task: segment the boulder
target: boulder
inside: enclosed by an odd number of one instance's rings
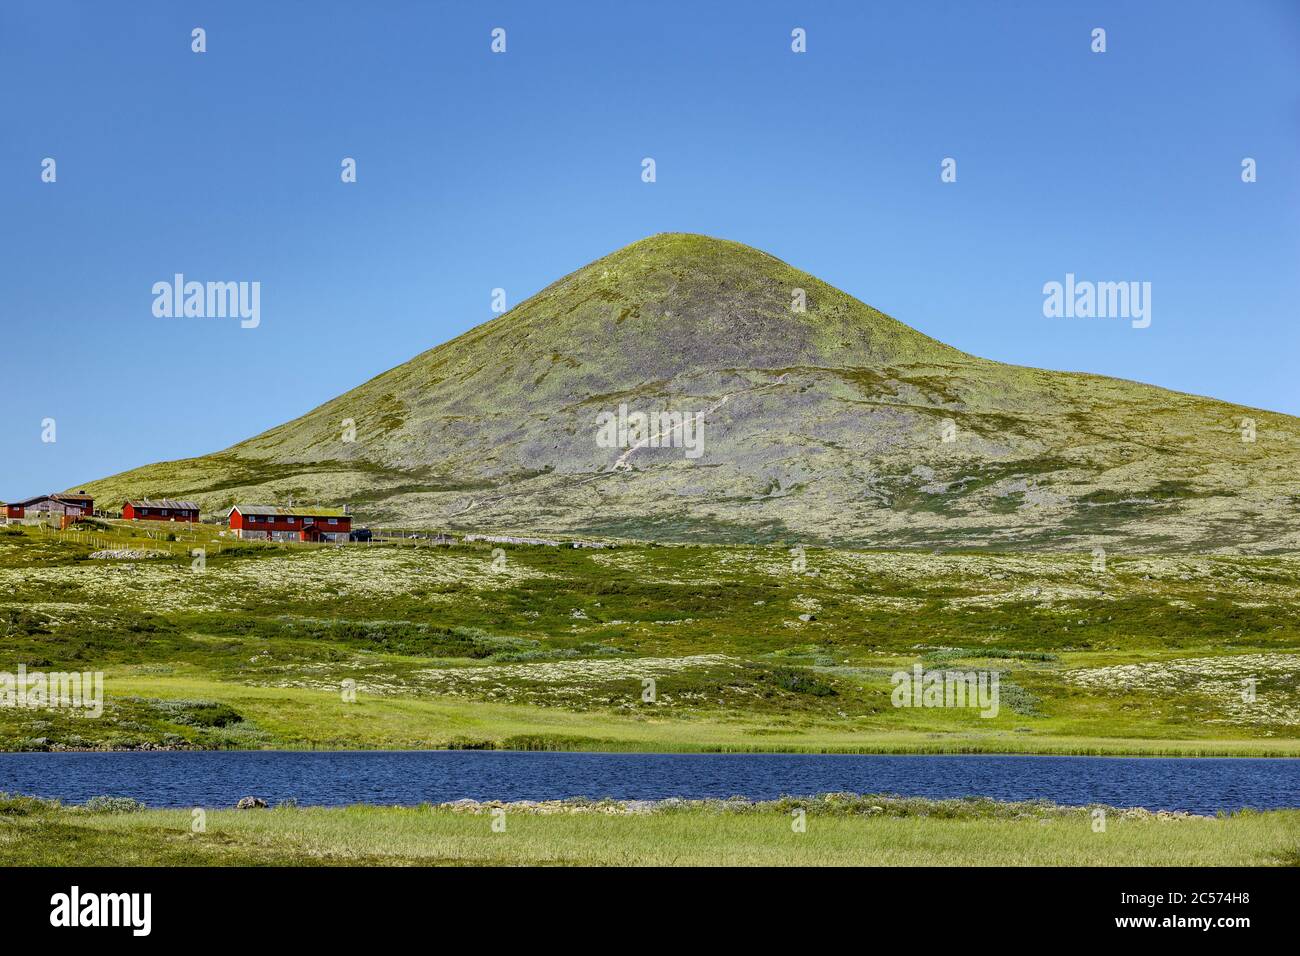
[[[267,802],[261,798],[249,796],[240,799],[236,805],[236,809],[242,810],[253,809],[262,809],[267,808]]]

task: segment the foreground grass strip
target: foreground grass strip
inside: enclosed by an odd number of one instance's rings
[[[848,866],[852,865],[1003,866],[1067,865],[1190,866],[1294,865],[1300,861],[1300,811],[1246,812],[1215,818],[1108,809],[1104,832],[1096,832],[1092,810],[1041,803],[1008,804],[991,801],[941,801],[845,795],[763,802],[696,801],[651,805],[575,801],[545,804],[478,804],[411,807],[281,808],[257,811],[213,810],[204,812],[204,832],[194,833],[191,811],[95,812],[27,799],[0,801],[0,865],[671,865]]]

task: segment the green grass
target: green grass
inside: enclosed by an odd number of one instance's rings
[[[50,535],[28,529],[0,531],[0,670],[104,671],[106,698],[103,718],[90,720],[73,711],[0,708],[0,749],[187,747],[496,747],[597,750],[1091,753],[1300,755],[1300,560],[1217,556],[1111,558],[1104,573],[1093,571],[1090,556],[806,550],[801,571],[787,546],[760,547],[623,545],[611,552],[511,546],[498,567],[492,546],[274,546],[231,543],[203,525],[169,557],[127,563],[88,559],[109,537],[115,547],[141,547],[139,526]],[[983,719],[972,709],[893,707],[891,674],[919,663],[927,669],[997,671],[1003,703],[996,718]],[[194,545],[207,549],[206,567],[194,571],[188,553]],[[1256,702],[1242,701],[1242,680],[1255,680]],[[641,699],[647,678],[655,680],[655,701]],[[356,702],[342,699],[345,680],[355,682]]]
[[[862,865],[1024,866],[1294,866],[1300,859],[1300,811],[1243,813],[1217,818],[1126,817],[1118,811],[1107,812],[1105,832],[1095,832],[1090,810],[1034,804],[907,800],[868,797],[843,800],[790,800],[740,807],[716,802],[648,813],[612,813],[595,804],[577,812],[538,813],[505,807],[504,832],[493,832],[491,814],[430,807],[281,808],[255,811],[207,810],[203,832],[193,832],[194,815],[187,810],[104,813],[12,800],[0,807],[0,865],[609,865],[839,866]],[[792,809],[805,807],[805,832],[795,832]]]

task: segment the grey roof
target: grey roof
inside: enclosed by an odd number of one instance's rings
[[[81,503],[93,500],[92,496],[81,493],[76,494],[64,493],[52,493],[39,495],[20,501],[8,502],[8,504],[16,506],[27,506],[39,501],[48,500],[70,503]]]
[[[348,516],[346,511],[341,508],[322,506],[283,507],[266,505],[248,504],[237,504],[223,513],[227,516],[236,509],[243,515],[272,516],[314,517],[344,517]]]
[[[145,499],[136,499],[124,501],[124,505],[129,505],[134,508],[163,508],[177,510],[200,510],[197,503],[190,501],[183,501],[163,498],[155,500]]]

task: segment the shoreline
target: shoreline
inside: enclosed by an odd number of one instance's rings
[[[808,794],[786,794],[772,799],[755,799],[737,795],[724,798],[671,796],[651,799],[592,798],[581,796],[539,800],[461,799],[440,802],[394,803],[361,801],[341,804],[310,804],[291,799],[272,803],[249,794],[219,805],[195,805],[208,812],[240,812],[339,811],[352,810],[445,812],[476,815],[504,812],[537,815],[588,815],[631,816],[695,811],[744,814],[787,814],[800,809],[812,815],[879,817],[926,817],[944,820],[1002,818],[1012,819],[1068,817],[1101,811],[1121,819],[1215,819],[1237,815],[1300,811],[1300,806],[1265,809],[1246,807],[1228,811],[1206,812],[1152,808],[1138,805],[1120,806],[1099,802],[1072,804],[1047,799],[1015,800],[979,795],[941,798],[882,792],[827,791]],[[0,806],[27,801],[47,809],[85,815],[182,812],[195,808],[154,805],[133,798],[102,795],[77,804],[33,794],[0,792]]]
[[[710,746],[610,747],[617,741],[596,740],[591,747],[571,747],[577,741],[570,739],[558,742],[569,746],[520,746],[518,741],[489,742],[431,747],[307,745],[284,743],[261,747],[223,746],[204,747],[146,743],[138,746],[72,747],[57,744],[42,748],[0,749],[0,757],[11,754],[240,753],[437,753],[472,752],[556,754],[663,755],[880,756],[1088,757],[1109,758],[1203,759],[1300,759],[1300,741],[1277,741],[1279,746],[1260,748],[1257,742],[1235,741],[1211,742],[1161,741],[1162,746],[1140,749],[1111,744],[1101,740],[1087,744],[1008,750],[968,743],[838,746],[795,748],[725,745]]]

